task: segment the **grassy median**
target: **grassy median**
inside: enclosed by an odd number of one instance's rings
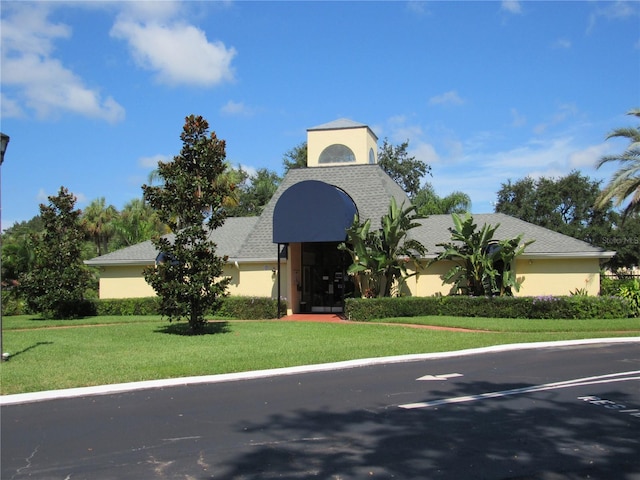
[[[463,318],[457,317],[429,317],[386,319],[380,323],[329,323],[262,321],[232,321],[211,323],[207,334],[196,336],[183,335],[185,324],[173,324],[154,316],[130,317],[95,317],[79,320],[57,321],[40,320],[27,316],[3,317],[3,335],[4,351],[11,354],[11,360],[0,365],[1,393],[7,394],[136,381],[245,371],[403,354],[448,351],[499,344],[640,335],[640,319],[601,320],[531,320]],[[414,328],[387,324],[399,322],[483,330],[478,332],[444,331]]]

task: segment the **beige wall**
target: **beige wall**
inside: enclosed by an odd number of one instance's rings
[[[516,275],[518,279],[524,279],[520,291],[513,294],[519,296],[569,295],[579,289],[585,289],[589,295],[598,295],[600,288],[600,262],[598,258],[590,259],[521,259],[516,262]],[[451,293],[451,284],[442,285],[442,275],[448,271],[453,264],[449,262],[437,262],[422,270],[416,276],[409,278],[406,285],[412,296],[429,296],[437,294],[447,295]]]
[[[598,259],[522,259],[517,261],[516,272],[518,278],[525,277],[520,291],[513,294],[520,296],[567,295],[578,289],[586,289],[590,295],[599,295],[600,264]],[[230,277],[229,294],[235,296],[277,297],[276,273],[277,263],[260,263],[228,264],[224,266],[224,275]],[[129,298],[155,296],[155,292],[145,281],[142,275],[143,266],[113,266],[100,268],[100,298]],[[422,270],[419,274],[408,279],[403,293],[414,296],[431,296],[437,294],[448,295],[451,291],[451,284],[442,285],[442,276],[451,266],[451,262],[437,262]],[[281,262],[281,296],[287,299],[288,313],[298,312],[299,293],[295,284],[301,280],[300,253],[300,244],[291,244],[289,251],[289,260]]]
[[[113,298],[134,298],[155,296],[155,291],[145,282],[142,272],[145,266],[110,266],[108,267],[100,267],[99,296],[104,299]]]
[[[314,167],[319,166],[318,162],[320,155],[325,148],[334,144],[341,144],[350,148],[353,152],[356,158],[356,164],[369,164],[369,153],[372,149],[377,164],[377,139],[367,127],[337,130],[317,130],[308,132],[308,155],[307,166]],[[323,164],[320,166],[326,166],[330,164]],[[346,165],[342,163],[339,165]]]
[[[265,263],[249,263],[241,264],[237,267],[233,264],[225,264],[223,272],[224,276],[230,277],[230,281],[228,291],[231,296],[251,296],[276,298],[277,294],[276,276],[274,272],[277,267],[276,263],[263,262]],[[133,298],[155,296],[155,292],[145,281],[142,272],[144,266],[109,266],[100,268],[100,298]],[[286,289],[288,285],[287,262],[281,262],[281,296],[288,298]]]
[[[586,289],[589,295],[598,295],[600,290],[600,259],[519,259],[516,265],[517,276],[525,279],[518,295],[525,296],[567,295],[579,289]]]

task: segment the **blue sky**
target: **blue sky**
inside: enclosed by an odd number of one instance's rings
[[[471,195],[474,213],[490,212],[502,183],[528,176],[559,177],[576,169],[593,179],[608,179],[615,166],[595,170],[595,163],[602,155],[623,151],[625,142],[604,139],[613,128],[636,125],[625,113],[640,104],[640,3],[607,1],[383,2],[181,2],[159,1],[119,2],[17,2],[1,1],[1,130],[12,138],[2,168],[2,228],[38,215],[38,206],[63,185],[77,196],[79,209],[100,196],[120,210],[128,200],[141,196],[141,187],[159,159],[169,160],[180,151],[180,132],[187,114],[203,115],[220,138],[227,140],[227,160],[248,169],[268,168],[282,174],[283,154],[306,139],[306,129],[343,117],[369,125],[379,138],[398,144],[408,139],[411,154],[431,165],[433,176],[427,179],[442,197],[457,189]]]

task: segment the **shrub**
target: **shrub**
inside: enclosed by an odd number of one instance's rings
[[[626,299],[630,302],[633,307],[636,316],[640,315],[640,282],[637,280],[633,280],[633,281],[625,284],[620,287],[618,294],[621,297]]]
[[[220,309],[217,314],[224,317],[242,319],[272,319],[277,318],[277,300],[266,297],[254,297],[230,296],[223,299]]]
[[[380,298],[374,299],[346,299],[345,304],[345,314],[350,320],[364,321],[380,318],[438,315],[471,317],[553,319],[623,318],[639,316],[632,302],[624,298],[616,297],[599,297],[575,295],[573,296],[505,297],[475,297],[469,296]]]
[[[119,316],[136,315],[160,315],[159,300],[157,297],[145,297],[143,298],[106,299],[95,300],[97,315],[115,315]]]

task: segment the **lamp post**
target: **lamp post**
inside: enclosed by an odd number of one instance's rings
[[[4,157],[10,138],[9,136],[1,132],[0,133],[0,351],[1,361],[9,360],[9,353],[5,354],[3,350],[2,331],[2,303],[1,294],[2,290],[1,283],[1,249],[2,245],[1,234],[2,234],[1,227],[1,190],[1,167],[4,161]]]

